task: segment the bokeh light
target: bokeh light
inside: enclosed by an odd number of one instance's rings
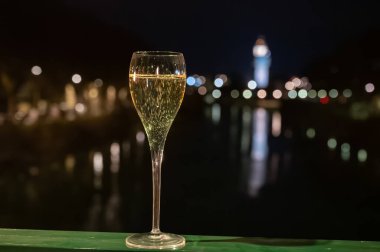
[[[295,77],[292,79],[292,83],[293,82],[295,87],[300,87],[302,82],[300,81],[302,80],[297,77]]]
[[[338,96],[338,91],[336,89],[332,89],[328,92],[330,93],[328,94],[330,98],[337,98]]]
[[[317,93],[316,90],[312,89],[308,91],[308,97],[312,99],[313,99],[317,97]]]
[[[350,144],[346,143],[343,143],[341,146],[341,151],[344,152],[350,152]]]
[[[36,65],[31,68],[31,72],[32,74],[37,76],[41,74],[42,72],[42,68],[40,66]]]
[[[138,131],[136,134],[136,139],[137,143],[142,144],[145,140],[145,133],[142,131]]]
[[[373,83],[367,83],[365,86],[365,91],[368,93],[372,93],[375,89],[375,87]]]
[[[78,74],[74,74],[72,77],[72,82],[76,84],[78,84],[82,81],[82,77]]]
[[[319,98],[325,98],[327,95],[327,91],[323,89],[322,89],[320,90],[319,90],[317,95],[318,95]]]
[[[352,96],[352,92],[351,89],[347,89],[343,90],[343,96],[347,98],[350,98]]]
[[[368,155],[366,150],[364,149],[360,149],[357,154],[358,161],[361,162],[366,162]]]
[[[223,83],[223,79],[219,78],[216,78],[214,81],[214,83],[215,87],[219,87],[218,88],[222,87],[224,82]]]
[[[308,94],[306,90],[304,89],[300,89],[298,92],[298,97],[302,99],[305,99],[306,98]]]
[[[193,86],[194,85],[196,81],[194,77],[190,76],[189,76],[186,81],[189,86]]]
[[[289,81],[285,83],[285,89],[289,90],[293,90],[295,88],[295,84],[291,81]]]
[[[310,139],[311,139],[315,138],[316,132],[314,128],[308,128],[306,132],[306,136]]]
[[[213,89],[212,96],[213,98],[218,99],[221,97],[221,91],[217,89],[215,89],[214,91]]]
[[[273,91],[272,96],[276,99],[280,99],[282,97],[282,93],[281,90],[277,89]]]
[[[267,96],[267,92],[263,89],[259,89],[261,90],[258,90],[257,95],[258,98],[263,99]]]
[[[235,99],[239,97],[239,91],[235,89],[231,91],[231,97]]]
[[[245,99],[250,99],[252,96],[252,91],[251,90],[247,90],[247,89],[243,91],[243,94],[242,94]]]
[[[226,83],[228,79],[227,76],[228,75],[222,74],[221,74],[218,76],[221,80],[222,78],[223,83]]]
[[[248,83],[248,88],[252,90],[256,88],[257,87],[257,83],[253,80],[250,80]]]
[[[103,80],[99,78],[97,79],[95,79],[94,82],[97,87],[101,87],[103,84]]]
[[[297,96],[297,91],[293,90],[290,90],[288,93],[288,97],[291,99],[295,99]]]
[[[203,96],[204,95],[207,93],[207,88],[204,86],[200,86],[198,89],[198,93]]]
[[[337,146],[337,142],[335,138],[329,138],[327,142],[327,145],[329,149],[334,150]]]

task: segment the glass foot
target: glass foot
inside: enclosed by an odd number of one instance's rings
[[[135,234],[128,236],[125,240],[127,247],[133,248],[154,249],[177,249],[185,247],[185,238],[179,235],[167,233],[154,234],[150,233],[142,233],[140,234]]]

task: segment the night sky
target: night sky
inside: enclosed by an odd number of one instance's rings
[[[211,73],[222,72],[235,72],[247,78],[251,71],[252,47],[258,35],[264,35],[272,52],[272,69],[274,73],[300,74],[314,60],[332,53],[335,49],[349,40],[355,39],[369,31],[379,29],[380,21],[377,17],[379,9],[375,1],[329,1],[312,0],[278,1],[273,0],[259,1],[244,1],[232,0],[210,1],[197,0],[191,1],[126,1],[122,0],[102,1],[86,1],[66,0],[67,5],[91,13],[100,19],[112,25],[118,25],[136,33],[158,50],[175,50],[184,52],[187,61],[189,72],[207,72]]]

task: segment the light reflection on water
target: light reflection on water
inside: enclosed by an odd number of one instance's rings
[[[284,179],[283,174],[294,172],[296,162],[310,151],[320,151],[314,156],[335,156],[338,160],[342,158],[350,161],[342,164],[348,166],[354,158],[358,158],[363,168],[367,164],[370,153],[363,149],[347,148],[347,143],[332,135],[327,135],[318,142],[323,135],[316,125],[290,125],[286,114],[279,108],[272,109],[250,106],[246,104],[235,104],[227,108],[221,103],[214,103],[204,108],[195,119],[187,118],[176,121],[169,136],[168,151],[164,165],[165,173],[171,169],[183,169],[175,165],[186,167],[179,173],[187,173],[184,177],[173,175],[164,179],[164,183],[175,183],[176,191],[166,191],[167,185],[162,188],[164,193],[178,196],[175,201],[167,203],[164,213],[170,208],[180,205],[189,209],[201,208],[223,218],[220,208],[228,207],[223,203],[231,201],[247,208],[247,212],[256,209],[236,201],[236,194],[249,202],[264,198],[264,188],[274,188]],[[59,192],[54,191],[67,205],[71,202],[64,197],[78,198],[72,208],[77,208],[74,212],[82,215],[75,229],[117,231],[134,231],[138,227],[142,228],[142,220],[150,221],[150,187],[148,186],[150,173],[149,149],[145,134],[140,124],[129,125],[130,132],[122,137],[114,137],[106,143],[99,144],[95,147],[90,145],[79,151],[74,148],[64,154],[60,163],[55,160],[52,164],[38,163],[28,166],[27,178],[24,174],[14,183],[25,190],[23,197],[17,196],[22,202],[24,196],[32,208],[29,219],[34,219],[40,209],[38,206],[56,211],[66,211],[62,206],[48,206],[51,202],[43,196],[51,191],[52,184],[62,182],[61,188],[66,189]],[[212,199],[206,197],[211,188],[212,181],[217,181],[226,192],[211,194],[216,198],[215,194],[221,197],[223,204],[217,205]],[[230,208],[234,215],[241,215],[240,219],[249,219],[254,217],[243,210]],[[307,138],[306,131],[313,126],[317,133],[314,138]],[[201,149],[205,155],[200,158],[191,152],[197,153],[195,149]],[[0,215],[0,224],[12,227]],[[306,160],[301,160],[303,171],[308,169]],[[41,222],[30,226],[43,227],[48,224]],[[9,198],[15,197],[12,193],[17,189],[9,189]],[[183,134],[190,126],[193,134]],[[288,144],[295,139],[298,141],[295,147]],[[0,179],[0,185],[8,182]],[[233,196],[222,196],[228,192]],[[13,221],[19,216],[15,212]],[[14,209],[18,206],[11,206],[7,209]],[[140,177],[146,177],[147,181],[143,181]],[[202,216],[195,216],[193,221]],[[55,224],[57,230],[60,224]],[[201,139],[203,144],[198,144]]]
[[[249,180],[248,185],[248,194],[252,197],[258,196],[259,191],[265,182],[266,178],[266,174],[268,151],[268,128],[269,124],[268,115],[268,111],[263,108],[254,109],[252,119],[252,129],[251,133],[252,139],[250,170]]]

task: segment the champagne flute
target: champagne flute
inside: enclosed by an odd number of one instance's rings
[[[156,249],[175,249],[185,247],[185,241],[184,237],[178,235],[161,232],[159,226],[160,218],[161,165],[163,157],[164,146],[168,132],[183,100],[186,84],[186,75],[185,62],[182,53],[159,51],[138,51],[133,54],[130,65],[129,76],[129,84],[132,100],[146,132],[148,139],[151,153],[152,165],[153,195],[153,206],[152,229],[150,233],[134,234],[126,238],[126,245],[133,248]]]

